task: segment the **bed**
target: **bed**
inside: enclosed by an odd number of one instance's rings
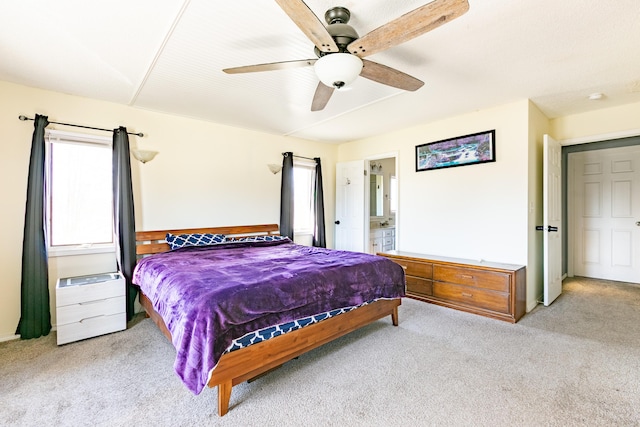
[[[133,282],[140,287],[140,302],[147,314],[176,348],[176,360],[174,368],[187,387],[197,395],[204,386],[218,387],[218,415],[227,414],[233,386],[261,375],[308,351],[389,315],[393,325],[398,326],[398,308],[405,291],[404,273],[401,267],[389,260],[378,256],[297,245],[278,235],[278,226],[274,224],[136,232],[138,262],[134,271]],[[175,246],[180,236],[214,236],[218,241],[170,248],[168,241]]]

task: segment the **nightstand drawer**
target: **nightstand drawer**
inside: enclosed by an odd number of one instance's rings
[[[92,275],[62,278],[58,279],[56,286],[56,313],[57,341],[58,345],[78,340],[126,329],[126,310],[125,281],[121,273],[101,273]]]
[[[62,286],[58,283],[56,295],[58,307],[96,300],[102,300],[108,298],[116,297],[125,295],[125,287],[124,280],[121,275],[115,275],[116,279],[87,284],[77,285],[70,285]],[[60,279],[64,281],[69,279]]]
[[[71,323],[80,322],[86,319],[98,316],[108,316],[126,312],[125,295],[117,297],[91,301],[57,307],[57,323],[58,327]]]
[[[510,285],[510,277],[508,274],[497,272],[447,266],[435,265],[433,272],[433,279],[439,281],[482,288],[487,289],[504,292],[508,292]]]
[[[433,287],[433,295],[438,298],[444,300],[466,304],[470,306],[476,307],[503,313],[510,313],[509,300],[509,293],[498,292],[447,283],[434,282]]]
[[[80,321],[64,325],[58,326],[57,331],[57,344],[60,345],[75,341],[126,329],[126,313],[120,313],[111,315],[100,315],[84,319]]]

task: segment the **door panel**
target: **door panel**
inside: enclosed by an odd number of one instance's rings
[[[548,135],[544,135],[543,158],[543,188],[544,200],[543,207],[544,225],[543,229],[544,237],[544,290],[543,301],[545,306],[549,305],[562,293],[562,251],[561,226],[562,214],[561,191],[561,145]]]
[[[630,282],[640,282],[640,228],[637,224],[640,219],[640,147],[632,146],[576,153],[572,153],[573,175],[576,190],[575,199],[575,213],[570,220],[575,222],[574,249],[574,273],[580,276]]]
[[[336,249],[360,252],[366,252],[365,239],[365,178],[364,174],[365,168],[364,160],[336,163],[336,204],[335,245]]]

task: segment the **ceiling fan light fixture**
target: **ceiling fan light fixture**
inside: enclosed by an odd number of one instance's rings
[[[315,71],[319,79],[324,85],[338,89],[345,87],[352,83],[361,73],[363,66],[362,60],[358,57],[349,53],[336,53],[325,55],[319,58],[314,65]]]

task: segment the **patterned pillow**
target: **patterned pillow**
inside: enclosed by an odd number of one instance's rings
[[[174,235],[168,232],[165,239],[172,251],[173,250],[184,247],[193,246],[206,246],[218,244],[225,242],[225,235],[221,234],[198,233]]]
[[[277,241],[288,240],[288,236],[272,235],[262,235],[260,236],[246,236],[248,237],[227,238],[227,242],[251,242],[272,241]]]

